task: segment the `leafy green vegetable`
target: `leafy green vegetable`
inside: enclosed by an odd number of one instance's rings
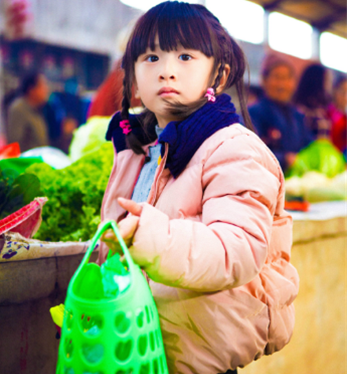
[[[9,169],[4,170],[0,169],[0,220],[15,212],[31,202],[37,197],[42,196],[42,193],[40,189],[40,181],[35,175],[27,173],[19,175],[16,171]]]
[[[346,170],[346,163],[343,155],[328,139],[319,139],[314,141],[305,148],[300,151],[297,155],[294,163],[286,173],[286,177],[301,176],[310,171],[316,171],[325,175],[330,178],[332,178]]]
[[[99,150],[81,158],[70,166],[66,168],[58,170],[54,170],[48,164],[35,164],[29,167],[26,171],[34,174],[40,179],[43,196],[48,197],[48,201],[45,205],[42,212],[42,222],[39,231],[36,233],[35,238],[46,241],[83,241],[91,239],[95,233],[100,222],[100,211],[102,200],[113,164],[113,150],[112,143],[109,142],[102,145]]]

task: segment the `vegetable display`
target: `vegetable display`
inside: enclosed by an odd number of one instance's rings
[[[33,201],[37,197],[42,195],[40,188],[40,181],[36,176],[28,173],[19,175],[16,171],[9,169],[4,169],[0,168],[0,220],[8,216],[22,208]]]
[[[347,200],[347,172],[345,171],[337,175],[333,178],[329,178],[324,174],[314,171],[310,171],[305,173],[302,177],[294,176],[285,180],[286,196],[287,200],[291,200],[295,197],[299,198],[300,197],[304,200],[311,203],[326,201]]]
[[[301,177],[308,172],[313,171],[320,173],[329,178],[332,178],[346,170],[346,163],[343,155],[328,139],[319,139],[314,141],[308,146],[299,152],[294,163],[286,173],[287,178],[295,176]]]
[[[111,141],[102,145],[98,150],[83,157],[71,165],[63,169],[55,170],[45,163],[32,165],[27,169],[27,173],[35,174],[39,179],[41,183],[42,196],[46,196],[49,199],[42,212],[42,222],[39,230],[36,234],[34,238],[45,241],[85,241],[91,239],[95,232],[100,221],[100,211],[102,200],[113,164],[113,147]]]

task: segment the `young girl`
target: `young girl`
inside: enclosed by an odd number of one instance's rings
[[[242,93],[245,62],[241,49],[222,27],[218,20],[203,6],[177,2],[165,2],[151,9],[139,19],[128,43],[122,64],[125,71],[123,109],[112,118],[107,136],[115,144],[115,161],[103,202],[102,219],[115,219],[134,259],[146,272],[159,313],[169,372],[209,374],[224,373],[244,366],[263,355],[275,352],[289,342],[294,324],[293,301],[298,291],[298,274],[289,262],[292,237],[291,217],[284,211],[284,182],[281,169],[273,154],[253,132],[242,126],[228,95],[221,91],[236,84],[246,124],[251,127]],[[140,116],[129,116],[132,84],[145,107]],[[117,250],[116,237],[109,231],[103,239],[111,249]],[[105,247],[100,250],[99,263],[104,261],[109,250]]]

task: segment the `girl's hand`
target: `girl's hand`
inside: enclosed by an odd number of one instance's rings
[[[118,227],[121,235],[127,247],[130,247],[133,241],[134,235],[138,227],[140,216],[142,210],[142,206],[130,200],[122,198],[119,198],[118,201],[119,205],[132,214],[119,222]],[[118,240],[113,230],[109,229],[102,235],[101,239],[109,248],[113,253],[117,253],[124,254]]]
[[[118,202],[120,206],[130,213],[135,216],[140,217],[142,210],[142,206],[139,204],[131,200],[123,198],[118,198]]]

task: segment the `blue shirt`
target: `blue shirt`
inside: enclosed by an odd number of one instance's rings
[[[138,203],[146,202],[153,183],[157,167],[158,167],[158,160],[161,154],[161,144],[157,144],[154,146],[149,148],[149,159],[143,166],[135,186],[132,196],[132,200]],[[156,125],[156,131],[158,137],[163,130],[163,129]]]

